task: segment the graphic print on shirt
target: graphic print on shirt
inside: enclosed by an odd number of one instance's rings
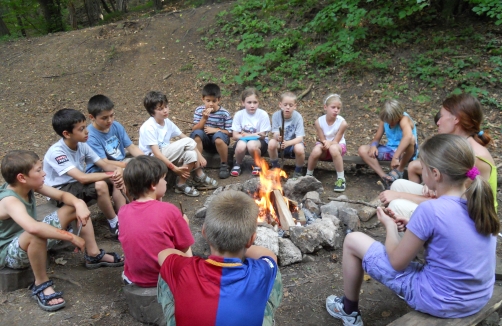
[[[291,140],[295,138],[296,125],[292,124],[289,125],[285,127],[284,135],[284,139],[287,140]]]
[[[107,155],[115,160],[121,160],[122,158],[122,154],[120,150],[120,140],[114,135],[106,140],[105,149]]]
[[[257,132],[257,130],[254,126],[250,124],[247,124],[242,127],[242,132],[247,133],[253,134]]]
[[[56,157],[55,158],[55,159],[58,164],[59,165],[63,164],[67,162],[69,162],[69,160],[67,156],[68,155],[61,155]]]

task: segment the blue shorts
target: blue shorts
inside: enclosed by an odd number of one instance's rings
[[[285,158],[289,158],[293,159],[297,156],[295,156],[294,147],[296,145],[292,145],[287,147],[284,149],[284,156]],[[305,147],[304,142],[300,143],[302,145]]]
[[[203,146],[203,149],[208,150],[216,150],[215,142],[218,138],[222,140],[228,145],[230,140],[228,135],[224,134],[223,132],[219,131],[214,134],[209,135],[205,133],[203,129],[198,129],[191,132],[190,136],[193,140],[197,135],[201,138]]]
[[[417,274],[422,270],[423,266],[422,264],[416,262],[412,262],[402,271],[395,271],[389,261],[385,247],[382,243],[375,241],[370,247],[366,253],[362,261],[363,269],[374,279],[383,284],[401,297],[403,297],[410,307],[415,308],[415,303],[413,281]]]

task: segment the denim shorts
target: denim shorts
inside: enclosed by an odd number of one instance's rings
[[[27,252],[19,246],[19,236],[13,239],[7,248],[7,253],[5,261],[5,266],[9,268],[16,269],[21,269],[29,267],[30,265]],[[48,224],[56,228],[61,229],[61,225],[56,211],[46,216],[42,222]],[[47,239],[47,250],[49,250],[55,246],[61,240],[51,239]]]
[[[383,284],[397,294],[405,299],[405,300],[413,309],[415,300],[414,296],[413,279],[416,278],[416,274],[422,270],[423,266],[422,264],[416,262],[412,262],[402,271],[398,271],[394,270],[390,263],[385,247],[382,243],[375,241],[370,247],[366,253],[362,261],[363,269],[374,279]]]
[[[296,157],[295,154],[294,150],[294,146],[296,146],[297,145],[293,145],[286,147],[284,150],[284,157],[294,159]],[[301,144],[305,147],[304,143],[303,142],[299,144]]]
[[[224,134],[223,132],[219,131],[214,134],[209,135],[205,133],[203,129],[198,129],[191,132],[190,136],[193,140],[197,135],[201,138],[203,146],[203,149],[208,150],[216,150],[215,142],[217,138],[222,139],[224,143],[228,145],[230,140],[228,135]]]

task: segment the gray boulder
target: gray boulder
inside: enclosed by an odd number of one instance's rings
[[[256,239],[254,243],[255,245],[262,246],[272,251],[275,255],[279,255],[279,240],[278,234],[273,228],[265,226],[258,226],[257,229],[257,235]]]
[[[296,226],[294,227],[290,227],[290,237],[292,242],[300,249],[302,253],[312,253],[321,249],[322,247],[323,240],[320,233],[317,228],[313,228],[310,226],[304,227]]]
[[[208,208],[204,206],[204,207],[198,209],[195,213],[194,217],[197,218],[205,218],[206,213],[207,209]]]
[[[297,262],[302,262],[302,254],[299,248],[296,247],[290,239],[282,238],[278,238],[279,246],[279,266],[287,266]]]
[[[338,231],[338,227],[334,225],[333,221],[330,219],[317,219],[308,227],[317,230],[322,241],[321,244],[322,246],[332,248],[337,248],[337,239],[340,235]]]
[[[282,188],[286,197],[292,199],[296,201],[300,201],[307,193],[311,191],[324,192],[321,182],[314,177],[310,176],[306,176],[293,180],[289,179]]]
[[[242,184],[238,183],[234,183],[236,184],[230,184],[226,186],[225,186],[223,191],[233,190],[238,191],[242,191]]]
[[[303,201],[307,200],[311,200],[313,202],[317,204],[321,203],[320,196],[319,192],[315,191],[308,191],[303,198]]]
[[[315,215],[320,215],[320,209],[318,205],[311,199],[306,199],[304,202],[304,207],[310,211],[311,212],[317,214]]]
[[[260,186],[260,182],[259,178],[253,178],[248,180],[242,184],[242,191],[250,195],[252,195],[256,193]]]
[[[347,228],[353,231],[354,231],[358,230],[360,226],[360,222],[357,210],[349,207],[341,207],[340,209],[339,207],[339,212],[338,216],[340,220],[346,227]]]

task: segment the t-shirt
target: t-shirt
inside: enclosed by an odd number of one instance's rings
[[[65,143],[63,139],[61,139],[51,146],[44,156],[44,161],[43,168],[46,174],[45,183],[46,184],[53,187],[58,187],[65,184],[76,182],[77,181],[66,173],[72,169],[76,168],[84,173],[87,165],[95,163],[101,159],[86,143],[79,142],[77,146],[77,150],[70,149]]]
[[[227,110],[220,106],[220,107],[217,111],[210,113],[208,118],[206,121],[205,126],[222,129],[226,130],[230,132],[232,125],[232,119],[231,115]],[[205,106],[198,106],[195,110],[193,121],[194,125],[195,124],[199,123],[202,118],[203,114],[202,114],[205,109]]]
[[[16,223],[12,218],[9,218],[4,220],[0,220],[0,268],[3,268],[5,265],[5,259],[7,255],[7,248],[14,238],[22,234],[23,228]],[[4,183],[0,188],[0,201],[6,197],[13,196],[20,200],[25,206],[27,212],[30,216],[36,220],[36,201],[35,196],[33,191],[29,191],[29,202],[26,201],[14,191],[10,189],[7,189],[8,184]]]
[[[116,161],[122,161],[126,155],[125,148],[129,147],[132,143],[123,126],[115,120],[110,127],[109,132],[104,132],[97,130],[91,123],[87,128],[89,132],[89,137],[87,143],[100,158]],[[87,166],[86,173],[99,172],[103,171],[99,167],[92,164]]]
[[[388,141],[386,145],[386,146],[391,147],[395,151],[398,147],[400,143],[403,136],[402,130],[400,124],[396,124],[393,128],[390,128],[390,125],[386,122],[384,122],[384,130]],[[404,111],[403,115],[409,118],[412,122],[413,126],[412,133],[416,141],[418,140],[417,135],[416,125],[409,115],[405,112]]]
[[[285,119],[284,124],[284,140],[288,141],[296,138],[305,136],[303,120],[301,114],[294,110],[291,118]],[[281,110],[275,112],[272,116],[272,133],[279,132],[279,128],[282,128],[282,121]]]
[[[151,117],[140,127],[139,138],[139,147],[146,155],[150,155],[152,153],[151,148],[152,145],[158,145],[160,149],[169,145],[171,138],[176,137],[182,134],[181,130],[170,120],[167,117],[164,121],[164,125],[162,126],[157,123],[153,117]]]
[[[158,279],[160,267],[158,264],[158,253],[166,248],[184,249],[189,247],[194,243],[194,239],[187,224],[177,207],[170,203],[153,200],[144,202],[134,201],[122,207],[118,213],[119,225],[119,237],[126,259],[124,266],[124,274],[130,281],[141,287],[156,287]]]
[[[276,263],[272,258],[265,256],[258,259],[247,259],[243,262],[237,258],[226,258],[212,255],[206,260],[199,257],[185,257],[177,255],[170,255],[165,259],[160,272],[161,276],[168,285],[173,294],[175,309],[175,317],[177,326],[192,325],[214,325],[218,326],[235,325],[261,326],[263,322],[265,307],[273,287],[278,268]],[[193,307],[203,307],[197,310]]]
[[[342,123],[342,122],[346,120],[342,117],[338,115],[337,116],[334,123],[331,125],[329,125],[326,119],[326,115],[324,115],[320,117],[319,116],[318,121],[321,129],[327,141],[333,141]],[[346,144],[346,142],[343,134],[341,140],[340,138],[339,144]]]
[[[416,305],[415,309],[436,316],[444,318],[461,318],[477,312],[488,302],[492,294],[495,276],[496,237],[491,235],[487,236],[482,235],[476,231],[474,222],[469,216],[467,210],[467,202],[459,197],[447,196],[442,196],[438,199],[423,202],[416,208],[406,228],[425,242],[426,252],[425,265],[413,280],[414,298]]]
[[[254,114],[248,114],[246,110],[242,109],[235,114],[232,125],[232,130],[238,132],[249,133],[268,132],[271,130],[271,126],[269,117],[268,113],[261,109],[257,109]],[[268,142],[268,136],[264,139]]]

